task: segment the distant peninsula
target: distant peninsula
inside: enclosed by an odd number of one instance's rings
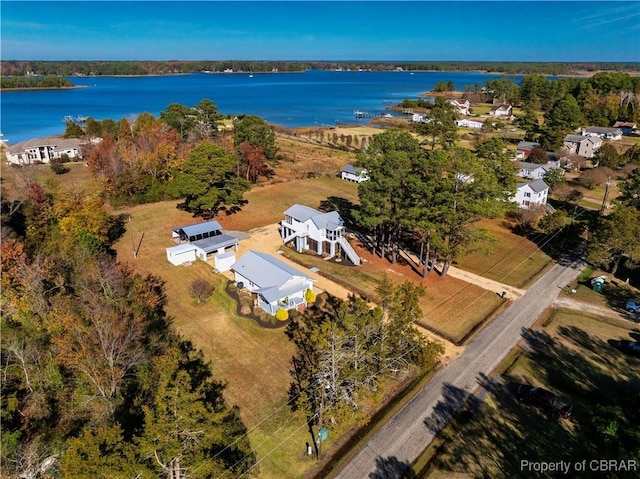
[[[186,74],[198,72],[207,73],[238,73],[299,72],[310,70],[368,71],[406,71],[477,72],[513,75],[524,75],[529,74],[587,76],[602,71],[640,73],[640,62],[589,62],[571,63],[549,62],[519,62],[409,61],[390,62],[386,61],[249,61],[234,60],[220,61],[33,61],[9,60],[0,62],[0,68],[3,73],[2,80],[3,89],[7,80],[32,75],[44,77],[43,82],[51,75],[58,77],[89,76],[136,76]],[[5,88],[22,88],[23,86],[8,86]]]
[[[48,75],[44,76],[36,75],[13,75],[9,76],[4,73],[0,78],[0,89],[5,90],[38,89],[54,89],[73,88],[78,87],[70,81],[58,75]]]

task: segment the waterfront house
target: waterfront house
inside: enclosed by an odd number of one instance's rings
[[[596,152],[602,144],[602,138],[592,136],[572,135],[571,134],[564,137],[563,141],[564,147],[567,149],[568,153],[574,153],[585,158],[593,158]]]
[[[364,182],[369,180],[368,172],[365,168],[359,167],[355,167],[352,165],[346,165],[341,171],[341,177],[342,179],[358,183]]]
[[[185,264],[199,259],[205,261],[214,256],[216,268],[221,271],[228,270],[235,257],[228,254],[227,249],[231,249],[232,254],[237,251],[238,237],[222,233],[222,226],[216,221],[206,221],[172,229],[172,239],[178,245],[166,248],[167,260],[175,265]]]
[[[54,159],[60,159],[65,155],[70,159],[82,158],[82,142],[78,139],[48,138],[44,139],[33,139],[18,143],[7,148],[6,153],[7,163],[17,165],[26,165],[36,163],[48,163]]]
[[[300,310],[307,306],[305,294],[308,289],[313,290],[314,279],[280,260],[264,253],[253,251],[249,251],[231,266],[235,281],[239,288],[244,288],[255,295],[256,303],[260,308],[273,315],[280,309],[288,310],[293,309]]]
[[[327,254],[329,257],[333,257],[343,252],[351,262],[356,266],[360,264],[360,258],[345,237],[346,230],[344,222],[339,213],[335,211],[324,213],[304,205],[296,204],[285,211],[285,218],[281,223],[280,233],[284,244],[294,243],[296,251],[301,252],[312,249],[317,255]]]
[[[595,126],[591,126],[583,129],[581,131],[582,136],[594,137],[598,137],[607,140],[613,141],[622,139],[622,130],[619,128],[599,127]]]
[[[469,115],[470,102],[466,99],[451,99],[447,102],[454,106],[458,114],[463,115]]]
[[[511,118],[513,109],[511,105],[507,104],[497,105],[492,107],[489,113],[491,117],[498,118],[507,118],[505,119]]]
[[[539,179],[530,183],[517,183],[516,195],[512,199],[512,201],[516,202],[521,209],[528,209],[538,205],[543,206],[547,204],[548,194],[549,188],[543,180]]]

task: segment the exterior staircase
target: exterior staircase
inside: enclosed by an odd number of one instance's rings
[[[360,265],[361,262],[359,257],[348,241],[343,236],[338,239],[338,244],[341,246],[342,250],[353,264],[357,266]]]

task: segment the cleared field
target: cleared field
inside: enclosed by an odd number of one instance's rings
[[[320,207],[323,201],[334,199],[334,203],[338,202],[343,203],[347,202],[354,203],[358,201],[356,184],[340,179],[336,176],[325,176],[314,179],[296,180],[283,183],[278,183],[256,187],[246,194],[245,198],[248,202],[239,213],[226,216],[222,214],[218,219],[225,228],[245,231],[270,224],[276,223],[284,219],[283,212],[294,204],[299,203],[315,208]],[[340,205],[327,205],[334,208]]]
[[[458,265],[463,269],[487,278],[520,288],[529,284],[552,264],[552,259],[541,251],[535,242],[525,237],[512,233],[513,222],[503,219],[480,221],[476,226],[487,229],[497,242],[487,245],[489,254],[473,253],[462,258]],[[541,240],[543,235],[539,235]]]
[[[441,478],[456,477],[550,477],[521,470],[521,460],[554,462],[567,460],[572,464],[599,458],[640,459],[640,451],[631,443],[636,424],[610,413],[620,406],[631,411],[633,385],[640,381],[640,359],[625,355],[608,344],[608,339],[630,339],[639,332],[632,332],[630,322],[595,317],[564,310],[553,310],[539,321],[543,326],[535,327],[535,334],[526,335],[525,345],[507,357],[496,373],[495,380],[501,373],[505,384],[490,379],[484,383],[487,393],[483,401],[475,401],[459,413],[451,424],[443,431],[414,468],[419,471],[417,477]],[[575,404],[571,420],[552,418],[540,409],[517,400],[514,393],[519,382],[544,387]],[[616,419],[615,439],[609,440],[603,432]],[[566,477],[592,477],[578,474],[573,468]]]

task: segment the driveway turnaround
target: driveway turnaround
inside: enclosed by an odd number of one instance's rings
[[[546,308],[550,306],[563,288],[577,277],[585,264],[577,258],[570,258],[553,267],[508,308],[474,338],[461,355],[442,369],[409,403],[390,420],[381,429],[351,461],[347,463],[335,477],[342,479],[401,478],[402,474],[418,457],[467,400],[475,398],[474,394],[482,386],[487,387],[487,377],[520,339],[523,330],[530,327]]]

